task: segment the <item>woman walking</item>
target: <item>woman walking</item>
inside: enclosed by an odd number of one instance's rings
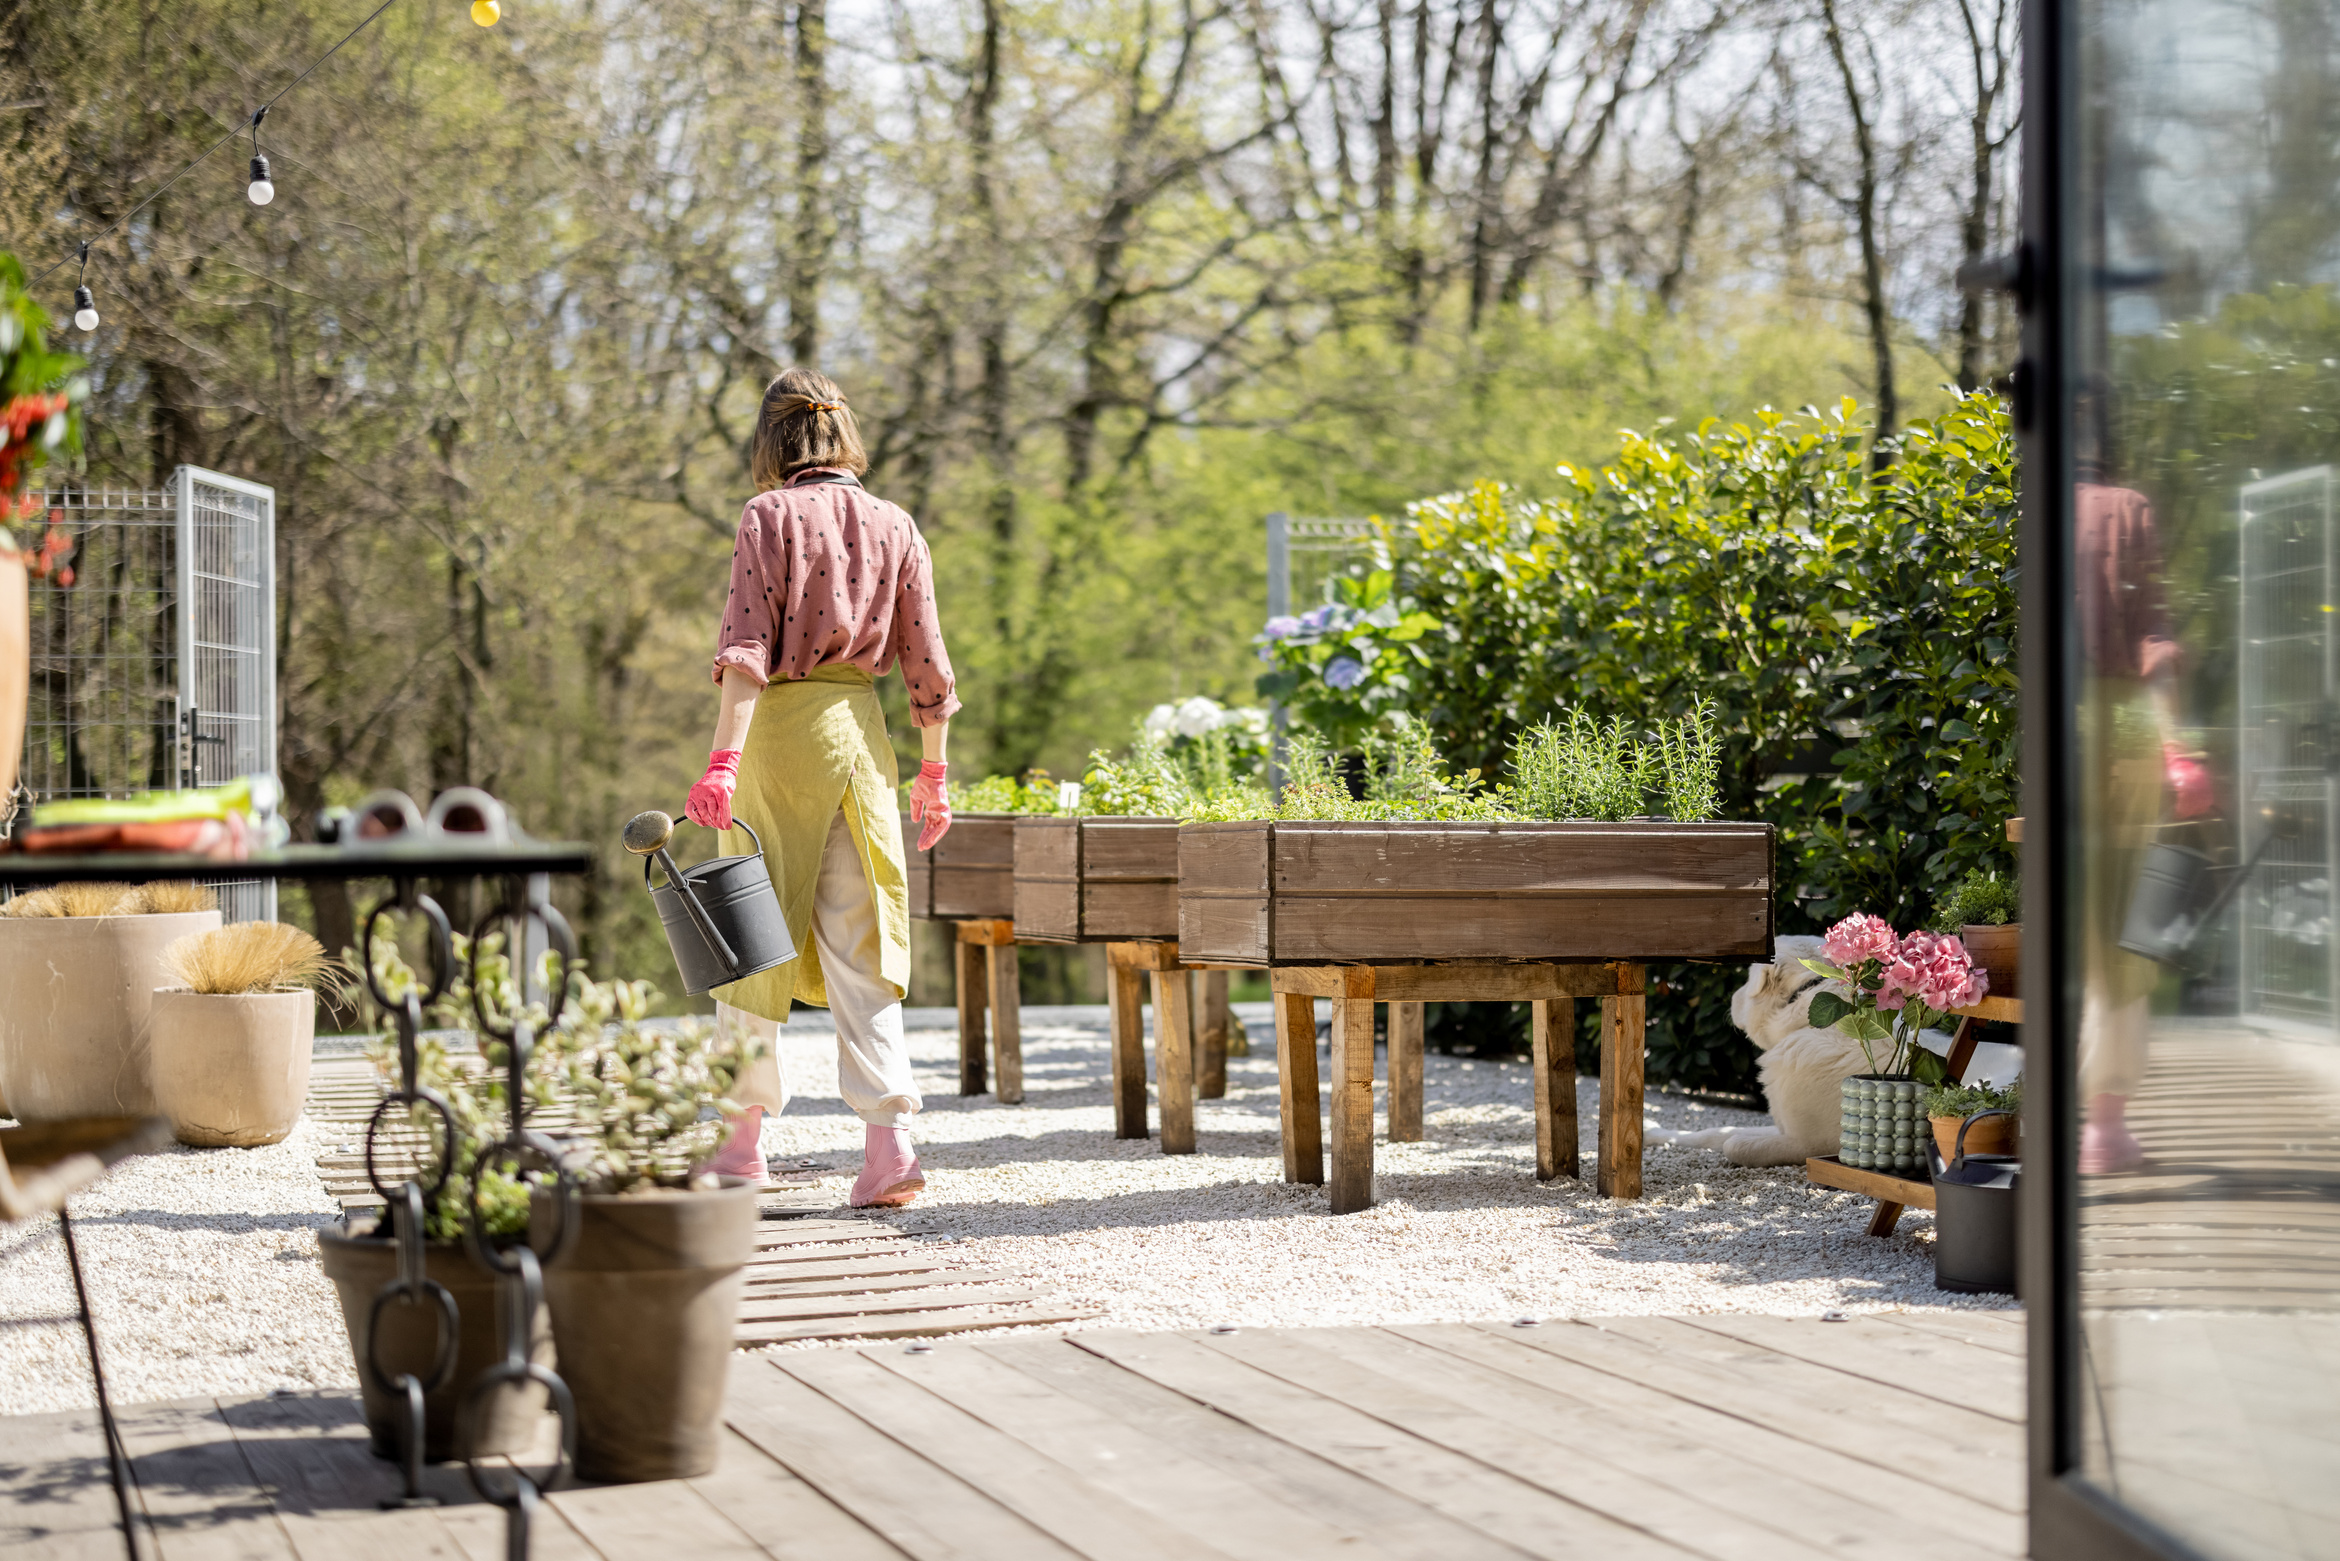
[[[865,1124],[865,1161],[850,1198],[853,1207],[906,1205],[925,1185],[907,1129],[922,1103],[910,1069],[900,1006],[910,974],[905,859],[896,799],[897,767],[873,681],[901,663],[924,753],[911,802],[926,850],[948,830],[945,749],[949,718],[960,708],[933,598],[930,555],[909,514],[861,488],[867,457],[846,398],[829,378],[798,367],[780,374],[766,390],[751,447],[751,474],[760,492],[743,510],[712,675],[722,688],[710,762],[685,807],[692,821],[727,832],[738,819],[759,832],[798,957],[718,990],[718,1026],[764,1037],[773,1063],[750,1071],[739,1092],[747,1109],[713,1169],[762,1179],[761,1118],[787,1104],[773,1043],[794,999],[830,1008],[837,1024],[840,1094]]]

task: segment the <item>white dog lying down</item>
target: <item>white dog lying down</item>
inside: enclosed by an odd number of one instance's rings
[[[1813,1028],[1807,1020],[1811,998],[1824,988],[1849,997],[1848,989],[1805,968],[1803,959],[1823,957],[1821,937],[1787,935],[1776,939],[1774,963],[1751,966],[1747,982],[1732,996],[1732,1018],[1763,1053],[1757,1066],[1774,1125],[1687,1131],[1647,1127],[1646,1141],[1720,1150],[1735,1164],[1752,1167],[1800,1164],[1809,1157],[1837,1154],[1840,1146],[1841,1081],[1869,1070],[1858,1041],[1838,1030]],[[1921,1037],[1930,1049],[1946,1053],[1950,1037],[1929,1030]]]

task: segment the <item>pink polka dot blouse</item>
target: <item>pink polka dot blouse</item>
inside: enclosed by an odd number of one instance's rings
[[[947,721],[961,708],[935,605],[929,550],[910,516],[902,508],[869,494],[849,474],[812,471],[796,473],[787,486],[749,501],[739,524],[713,677],[718,681],[735,665],[761,683],[802,678],[821,665],[846,664],[881,677],[901,662],[915,723],[924,727]]]

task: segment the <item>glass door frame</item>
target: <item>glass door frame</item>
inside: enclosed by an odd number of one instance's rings
[[[2068,546],[2075,475],[2071,415],[2084,298],[2073,203],[2095,187],[2079,165],[2085,151],[2075,0],[2025,0],[2020,244],[1991,282],[2015,291],[2022,314],[2022,350],[2010,393],[2023,463],[2020,552],[2024,963],[2026,996],[2025,1139],[2019,1270],[2027,1313],[2027,1406],[2029,1553],[2043,1561],[2199,1561],[2200,1552],[2081,1477],[2083,1358],[2079,1325],[2078,1104],[2079,969],[2059,930],[2077,925],[2081,909],[2078,843],[2060,826],[2073,816],[2079,770],[2077,704],[2081,686],[2073,625],[2075,597]]]

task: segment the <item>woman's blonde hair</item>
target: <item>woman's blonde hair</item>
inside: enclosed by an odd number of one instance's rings
[[[751,478],[761,492],[778,488],[797,472],[809,468],[838,468],[859,475],[867,471],[868,459],[853,415],[839,387],[826,376],[804,368],[787,368],[767,387],[751,444]]]

